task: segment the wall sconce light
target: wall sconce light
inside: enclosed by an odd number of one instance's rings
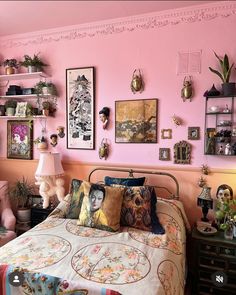
[[[197,201],[197,205],[201,207],[202,208],[203,218],[202,216],[201,220],[207,222],[209,221],[207,217],[208,211],[208,210],[213,208],[213,199],[211,197],[211,187],[203,187],[203,189],[199,196],[198,197]]]
[[[47,208],[50,202],[50,198],[56,195],[59,201],[63,201],[65,194],[64,181],[61,177],[64,173],[63,167],[62,167],[59,153],[41,152],[39,161],[37,169],[35,173],[36,183],[34,184],[39,185],[39,193],[43,199],[43,208]]]

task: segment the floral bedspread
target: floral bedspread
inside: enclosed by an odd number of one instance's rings
[[[0,278],[2,289],[2,294],[12,295],[19,294],[87,294],[91,295],[104,294],[125,294],[130,295],[135,294],[164,295],[179,295],[184,294],[185,274],[185,254],[186,230],[189,226],[182,204],[177,201],[165,201],[158,198],[157,209],[159,218],[166,231],[165,235],[156,235],[149,232],[130,228],[122,228],[119,232],[114,233],[76,225],[77,220],[51,217],[27,232],[0,248]],[[25,273],[25,283],[18,288],[9,286],[6,274],[17,268]],[[43,293],[45,289],[47,287],[47,293]]]

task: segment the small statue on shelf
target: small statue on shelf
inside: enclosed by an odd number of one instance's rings
[[[217,153],[217,154],[221,155],[224,154],[223,147],[222,145],[221,145],[218,150]]]
[[[225,147],[225,155],[231,155],[232,154],[231,147],[229,143],[227,143]]]

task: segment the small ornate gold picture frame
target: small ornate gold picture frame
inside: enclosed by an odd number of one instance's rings
[[[200,138],[200,127],[188,127],[188,139],[191,140],[199,140]]]
[[[162,129],[161,132],[161,139],[172,139],[172,129]]]
[[[170,159],[170,148],[159,148],[159,160],[165,161],[169,161]]]

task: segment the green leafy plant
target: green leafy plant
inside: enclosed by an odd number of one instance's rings
[[[229,227],[230,223],[230,222],[236,224],[236,199],[232,199],[234,200],[226,200],[222,202],[221,201],[217,201],[216,206],[216,211],[215,215],[217,220],[220,221],[220,228],[223,230],[227,229]]]
[[[32,194],[33,196],[35,192],[34,185],[27,180],[27,179],[23,177],[22,180],[17,180],[13,185],[10,190],[10,196],[16,203],[18,208],[28,208],[31,206]]]
[[[40,81],[34,86],[36,94],[43,94],[43,89],[45,86],[48,90],[48,93],[52,95],[56,95],[57,94],[56,87],[52,82]]]
[[[7,59],[3,61],[3,66],[8,67],[18,68],[19,66],[19,65],[16,59]]]
[[[45,66],[49,66],[46,64],[40,59],[39,54],[38,52],[38,54],[34,54],[33,58],[28,55],[24,55],[24,60],[20,62],[20,65],[26,67],[33,66],[37,68],[39,70],[43,70],[41,69]]]
[[[16,108],[17,104],[17,102],[13,100],[8,100],[5,102],[5,106],[6,110],[8,108]]]
[[[220,64],[221,70],[221,72],[210,67],[209,66],[210,71],[214,73],[218,76],[219,76],[223,83],[228,83],[230,78],[232,67],[233,69],[234,63],[230,66],[229,64],[229,60],[227,54],[225,54],[223,59],[221,59],[214,51],[214,53]]]

